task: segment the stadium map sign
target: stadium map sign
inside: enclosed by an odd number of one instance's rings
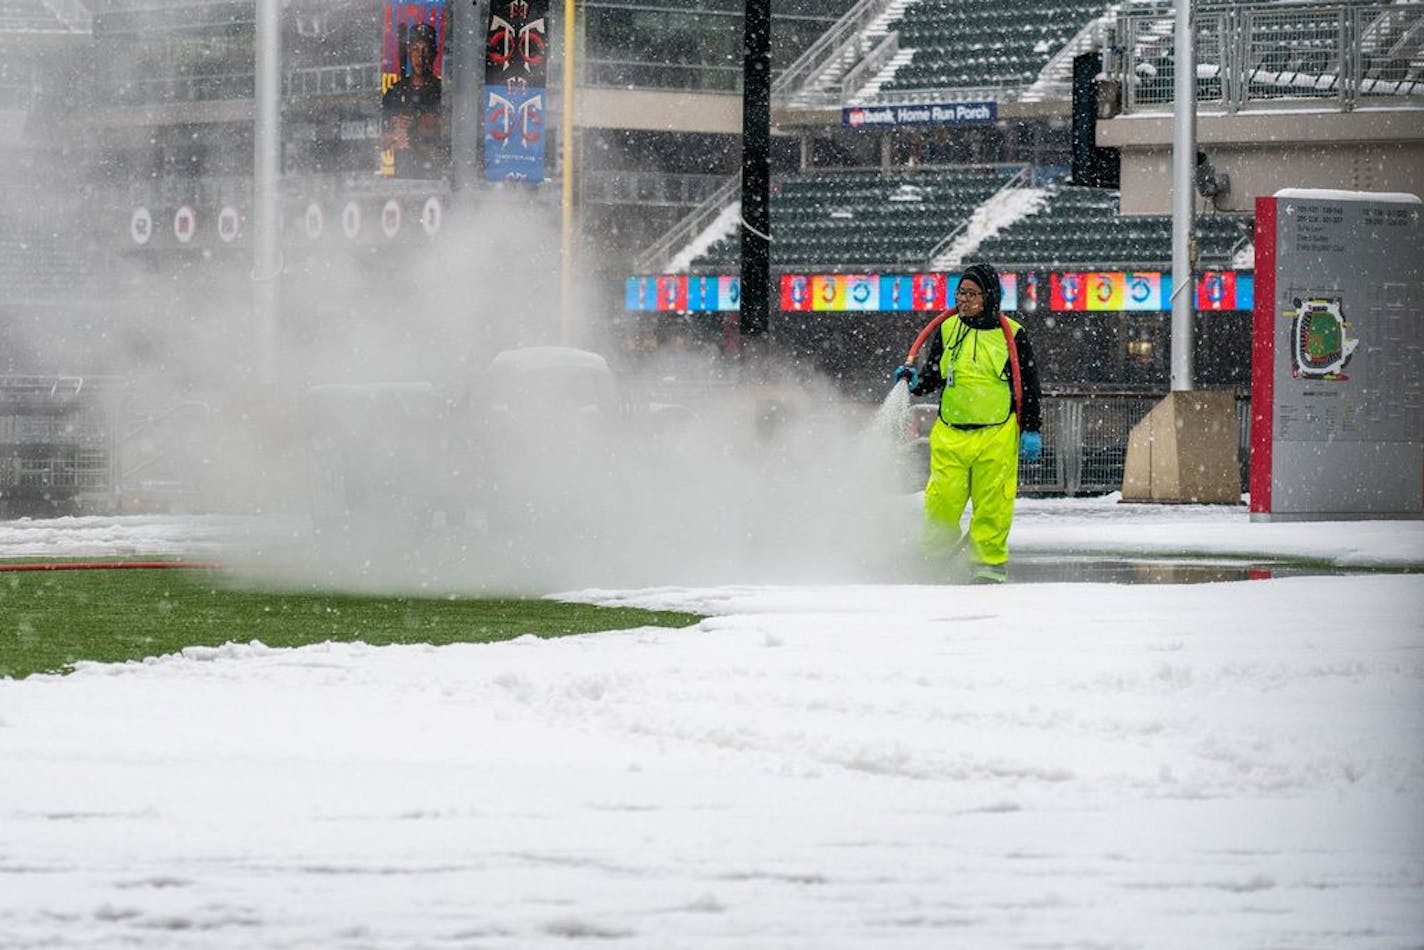
[[[1290,189],[1256,199],[1256,266],[1260,291],[1255,297],[1252,362],[1251,515],[1253,520],[1337,519],[1343,517],[1424,517],[1424,375],[1418,341],[1424,304],[1424,205],[1413,195]]]

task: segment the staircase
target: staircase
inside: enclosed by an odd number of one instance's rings
[[[873,57],[891,35],[888,25],[919,0],[861,0],[778,77],[772,92],[774,105],[785,108],[838,108],[847,101],[846,79],[869,57]]]
[[[1056,53],[1043,68],[1036,79],[1021,95],[1022,101],[1041,101],[1047,99],[1062,99],[1071,97],[1073,62],[1078,55],[1102,48],[1106,45],[1103,40],[1114,25],[1121,8],[1121,4],[1114,4],[1085,26]]]

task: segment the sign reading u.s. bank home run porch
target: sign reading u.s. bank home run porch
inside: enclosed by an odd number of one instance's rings
[[[841,124],[846,127],[890,127],[928,125],[968,125],[991,124],[997,122],[997,103],[993,101],[970,101],[949,103],[846,107],[842,109]]]

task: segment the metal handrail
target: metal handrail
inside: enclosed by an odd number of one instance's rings
[[[773,103],[783,104],[796,94],[853,40],[889,5],[889,0],[860,0],[773,80],[771,94]],[[633,266],[636,273],[652,273],[661,269],[679,249],[709,225],[740,191],[741,179],[739,174],[732,176],[697,207],[634,258]]]
[[[583,198],[584,202],[613,204],[629,202],[683,206],[700,206],[710,192],[726,185],[726,176],[690,173],[656,172],[621,170],[591,170],[583,173]],[[648,197],[649,186],[660,193],[659,197]]]
[[[775,78],[772,85],[772,101],[781,104],[797,92],[829,63],[843,52],[844,47],[856,37],[888,7],[890,0],[860,0],[813,43],[790,65]]]
[[[117,481],[115,488],[120,491],[128,480],[144,470],[169,458],[170,453],[161,451],[150,454],[128,468],[124,468],[125,448],[141,435],[157,430],[159,426],[182,413],[198,410],[202,416],[211,416],[215,411],[210,404],[197,400],[187,400],[176,404],[156,415],[148,416],[136,426],[125,432],[116,440],[115,472]]]
[[[675,252],[708,226],[739,193],[741,184],[740,173],[731,177],[705,200],[634,259],[634,272],[640,274],[657,273],[671,258]]]
[[[840,83],[841,96],[843,101],[847,100],[864,86],[871,76],[882,68],[898,54],[900,35],[898,31],[892,31],[858,63],[847,72]]]
[[[1387,56],[1411,64],[1424,59],[1424,6],[1417,4],[1352,3],[1335,0],[1329,3],[1306,2],[1266,7],[1214,5],[1211,14],[1197,16],[1198,48],[1214,51],[1216,62],[1197,62],[1197,81],[1216,80],[1222,85],[1219,95],[1198,100],[1203,108],[1217,107],[1229,113],[1276,106],[1292,100],[1307,100],[1312,106],[1351,111],[1364,101],[1424,96],[1424,80],[1412,67],[1399,77],[1372,77],[1364,50],[1366,40],[1387,44]],[[1172,11],[1164,9],[1149,13],[1136,8],[1119,16],[1117,34],[1124,52],[1116,66],[1121,86],[1121,107],[1124,114],[1171,112],[1171,98],[1164,86],[1161,97],[1143,103],[1137,53],[1155,44],[1164,59],[1171,59]],[[1279,67],[1255,60],[1262,41],[1288,60],[1301,52],[1327,53],[1315,68]],[[1305,37],[1288,29],[1283,37],[1277,27],[1309,17],[1315,32]]]
[[[301,97],[308,98],[370,92],[380,89],[380,64],[375,62],[313,67],[309,66],[295,67],[288,70],[283,77],[283,94],[289,98]]]
[[[978,207],[990,206],[1008,192],[1023,186],[1030,179],[1031,167],[1026,165],[990,197],[978,205]],[[927,264],[932,264],[952,243],[957,237],[967,229],[973,219],[973,213],[964,221],[931,249],[926,258]]]
[[[38,396],[53,399],[64,398],[73,399],[79,396],[84,387],[85,378],[81,376],[65,375],[9,375],[0,377],[0,400],[32,398]]]
[[[1040,100],[1071,87],[1072,62],[1075,58],[1101,42],[1102,35],[1115,23],[1116,15],[1114,8],[1108,10],[1087,23],[1054,54],[1050,58],[1040,70],[1038,75],[1023,93],[1022,98],[1029,100]]]
[[[93,15],[87,6],[77,0],[43,0],[44,4],[68,30],[74,33],[92,33]]]

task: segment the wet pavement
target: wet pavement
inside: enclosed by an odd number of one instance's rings
[[[1379,573],[1368,569],[1347,569],[1320,562],[1259,559],[1204,558],[1162,558],[1024,553],[1015,555],[1010,564],[1009,581],[1013,583],[1191,584],[1307,576],[1358,576]]]

